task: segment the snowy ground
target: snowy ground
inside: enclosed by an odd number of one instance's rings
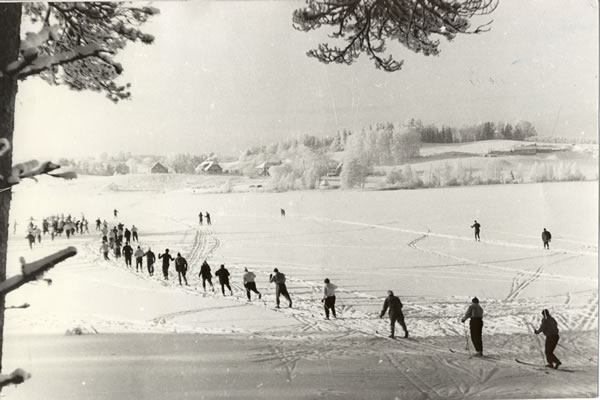
[[[60,334],[79,325],[88,333],[179,333],[183,344],[200,334],[213,333],[241,348],[248,339],[252,350],[237,352],[224,367],[249,366],[246,355],[265,367],[263,372],[284,371],[283,384],[294,384],[293,397],[315,398],[318,387],[322,397],[369,398],[355,382],[366,377],[379,388],[370,398],[465,398],[588,397],[597,395],[598,287],[597,182],[489,186],[386,192],[345,191],[270,193],[197,194],[188,190],[115,192],[107,189],[111,178],[83,178],[74,182],[47,181],[19,186],[15,192],[11,221],[18,220],[17,234],[10,239],[8,258],[15,274],[21,254],[31,260],[68,245],[76,245],[80,253],[48,274],[54,285],[33,284],[7,297],[7,305],[32,304],[27,310],[8,310],[6,320],[8,369],[19,366],[45,374],[53,374],[46,358],[35,351],[14,346],[21,334]],[[120,221],[140,227],[141,247],[182,253],[190,261],[189,287],[179,287],[173,274],[169,283],[124,269],[123,262],[103,262],[99,253],[99,234],[47,241],[30,252],[21,233],[28,218],[59,212],[87,215],[87,219],[105,218],[112,222],[112,208],[120,209]],[[538,325],[542,308],[548,308],[559,321],[562,345],[556,353],[573,373],[555,373],[515,364],[516,356],[542,365],[543,338],[531,334],[532,324]],[[475,294],[485,310],[484,350],[499,360],[468,360],[461,316]],[[387,341],[388,323],[377,318],[387,289],[393,289],[403,300],[411,341]],[[224,262],[233,276],[234,297],[202,292],[197,275],[201,261],[207,259],[213,268]],[[268,274],[277,266],[287,277],[295,308],[274,310],[274,289],[268,285]],[[322,282],[326,276],[338,285],[337,320],[325,321],[320,303]],[[240,282],[243,266],[255,271],[263,300],[247,303]],[[60,337],[60,345],[48,346],[53,359],[62,359],[55,353],[79,338]],[[554,234],[550,251],[543,250],[540,235],[544,226]],[[197,226],[197,212],[211,211],[213,226]],[[474,242],[470,226],[475,218],[482,224],[482,242]],[[328,371],[336,382],[318,378],[313,371],[330,363]],[[158,351],[146,349],[137,353],[138,364]],[[106,344],[123,350],[122,335]],[[22,389],[10,390],[11,397],[31,393]],[[353,391],[338,393],[340,381]],[[207,397],[244,397],[233,394],[220,396],[213,393]],[[287,218],[279,217],[279,208],[286,208]],[[223,342],[216,342],[215,351],[223,351]]]

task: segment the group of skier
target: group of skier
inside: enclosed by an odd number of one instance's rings
[[[201,225],[201,227],[204,223],[204,221],[206,221],[206,225],[212,225],[211,216],[208,211],[203,215],[203,214],[201,211],[198,216],[199,218],[199,225]]]
[[[545,249],[549,250],[549,244],[551,240],[552,236],[550,232],[545,228],[544,227],[541,236],[544,248]],[[476,241],[480,241],[480,237],[481,225],[475,220],[473,225],[470,227],[474,229],[475,242]]]
[[[96,229],[102,231],[102,250],[106,259],[108,259],[108,250],[112,248],[115,252],[115,257],[120,258],[120,242],[125,238],[126,242],[122,249],[126,264],[130,269],[133,255],[136,260],[136,272],[141,271],[144,257],[146,258],[148,272],[150,276],[154,276],[154,264],[157,258],[151,249],[145,251],[138,245],[135,253],[128,240],[139,241],[137,231],[134,224],[131,230],[123,229],[123,224],[118,224],[109,230],[106,221],[102,222],[98,218]],[[470,334],[476,357],[483,357],[483,343],[482,339],[483,323],[483,309],[480,305],[478,297],[474,297],[465,314],[461,319],[463,323],[469,320]],[[546,337],[545,354],[548,363],[546,367],[558,368],[561,364],[560,360],[553,354],[559,339],[557,323],[545,308],[542,313],[543,317],[540,328],[535,330],[535,334],[543,333]],[[393,290],[388,290],[379,318],[383,318],[387,311],[390,322],[390,337],[395,339],[395,328],[397,322],[403,330],[405,339],[409,336],[403,312],[403,305],[399,297],[395,296]],[[175,258],[170,254],[169,249],[165,249],[164,253],[158,253],[158,259],[162,259],[162,270],[164,279],[168,281],[169,264],[174,261],[180,285],[184,282],[188,285],[186,274],[188,270],[187,260],[178,252]],[[335,306],[337,285],[332,284],[328,278],[324,280],[322,303],[326,321],[332,316],[337,319]],[[283,296],[288,301],[288,306],[292,307],[292,300],[287,288],[285,275],[275,268],[269,278],[269,283],[274,283],[276,308],[280,308],[280,297]],[[256,287],[256,274],[245,267],[242,278],[248,301],[252,300],[251,294],[255,293],[259,300],[263,294]],[[218,279],[224,297],[226,287],[232,296],[234,294],[229,280],[231,275],[223,263],[214,273]],[[212,281],[213,273],[208,263],[205,259],[200,267],[199,276],[202,280],[202,286],[205,292],[207,281],[214,292],[215,288]],[[551,234],[545,228],[542,234],[544,248],[548,250]],[[475,229],[475,240],[480,242],[480,235],[481,225],[475,220],[471,227]],[[205,215],[199,213],[199,222],[201,226],[205,220],[207,225],[211,224],[210,215],[207,211]],[[283,209],[281,215],[285,216]]]
[[[68,239],[75,234],[80,234],[89,233],[88,221],[83,214],[80,219],[73,217],[69,213],[65,218],[64,213],[60,215],[53,215],[42,218],[41,229],[37,222],[32,216],[27,225],[26,236],[30,249],[31,249],[36,242],[40,244],[44,235],[50,235],[51,239],[54,240],[56,236],[62,236],[63,232]],[[18,223],[15,219],[13,227],[13,235],[17,232]]]

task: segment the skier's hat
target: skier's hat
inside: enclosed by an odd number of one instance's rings
[[[472,302],[477,304],[479,303],[479,299],[476,297],[475,296],[472,300]]]
[[[275,268],[273,272],[279,272],[277,268]]]

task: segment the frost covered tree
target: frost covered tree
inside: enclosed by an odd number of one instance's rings
[[[311,50],[306,54],[324,63],[352,64],[363,53],[373,60],[377,69],[390,72],[400,70],[403,64],[402,60],[398,61],[391,55],[384,55],[388,43],[400,44],[412,52],[428,55],[438,55],[440,51],[439,46],[441,37],[451,42],[459,34],[475,34],[488,31],[491,22],[472,28],[470,20],[474,17],[491,14],[497,6],[499,0],[307,0],[306,7],[296,10],[293,15],[294,28],[305,32],[328,26],[334,28],[330,38],[342,43],[338,44],[320,43],[316,49]]]
[[[0,252],[0,282],[6,281],[6,262],[9,214],[12,184],[6,179],[16,174],[12,162],[12,151],[15,105],[19,81],[37,76],[52,85],[65,85],[74,90],[89,90],[104,93],[112,102],[130,98],[129,85],[117,84],[117,79],[124,69],[113,57],[130,42],[152,43],[153,37],[141,31],[140,26],[158,12],[157,8],[119,3],[81,3],[0,3],[0,141],[3,145],[0,158]],[[0,363],[1,358],[4,318],[4,296],[0,295]],[[28,32],[20,32],[23,25]]]
[[[356,186],[364,187],[368,175],[372,169],[372,162],[367,146],[367,134],[363,131],[359,134],[354,134],[349,137],[345,147],[342,170],[340,176],[342,187],[346,189],[352,188]]]

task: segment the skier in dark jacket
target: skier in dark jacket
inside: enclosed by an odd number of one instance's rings
[[[176,258],[175,259],[175,267],[178,274],[179,281],[180,285],[182,284],[181,280],[182,276],[184,280],[186,285],[188,285],[186,275],[188,267],[187,260],[178,253]]]
[[[207,211],[206,214],[206,219],[207,225],[211,225],[212,224],[211,221],[211,217],[209,213]]]
[[[270,283],[275,283],[276,295],[276,308],[280,308],[280,296],[282,295],[288,300],[290,309],[292,306],[292,302],[291,298],[289,294],[285,283],[286,279],[284,274],[279,272],[277,268],[274,268],[274,274],[270,274]]]
[[[199,225],[203,225],[203,214],[201,211],[199,214]]]
[[[132,265],[132,261],[133,249],[129,244],[128,241],[122,249],[122,253],[125,259],[126,266],[130,267],[131,269]]]
[[[546,336],[545,347],[545,354],[548,363],[546,367],[557,369],[562,364],[558,358],[553,354],[559,340],[559,331],[556,320],[550,315],[548,310],[544,309],[542,312],[543,318],[539,329],[533,331],[536,334],[542,333]]]
[[[230,274],[228,270],[226,269],[224,265],[221,265],[219,270],[216,271],[215,274],[219,279],[219,282],[221,286],[222,292],[222,293],[225,297],[225,293],[224,289],[225,285],[229,290],[231,295],[234,295],[230,286],[229,279]]]
[[[148,250],[145,254],[147,263],[147,269],[150,276],[153,276],[154,270],[154,264],[156,260],[156,256],[155,255],[151,250],[151,248],[148,248]]]
[[[475,219],[473,226],[472,224],[471,228],[474,228],[474,232],[475,238],[476,241],[480,241],[480,229],[481,225]]]
[[[162,265],[163,275],[165,280],[168,280],[168,272],[170,264],[170,261],[174,261],[174,259],[169,253],[169,249],[166,249],[164,254],[159,254],[158,257],[160,260],[162,257]]]
[[[202,279],[202,285],[205,292],[206,290],[206,281],[208,281],[214,293],[214,286],[212,283],[212,276],[211,269],[209,265],[205,259],[200,270],[199,275]]]
[[[131,235],[131,231],[129,229],[125,228],[124,234],[125,240],[126,242],[130,242]]]
[[[552,237],[550,232],[545,229],[547,228],[544,228],[542,233],[541,235],[544,247],[544,249],[549,249],[549,244],[551,240]]]
[[[383,308],[380,314],[380,318],[382,319],[389,307],[390,328],[391,332],[389,337],[394,339],[395,335],[395,323],[398,322],[404,331],[404,337],[408,339],[408,333],[406,325],[404,320],[404,316],[402,311],[403,305],[398,297],[394,295],[393,291],[388,290],[388,296],[384,302]]]
[[[472,302],[464,316],[461,320],[463,323],[470,318],[470,331],[472,342],[476,351],[475,356],[482,357],[483,355],[482,335],[483,321],[483,308],[479,305],[479,301],[477,297],[472,298]]]

